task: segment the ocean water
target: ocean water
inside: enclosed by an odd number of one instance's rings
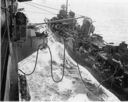
[[[84,82],[84,84],[83,84],[81,79],[79,75],[78,68],[76,63],[75,60],[72,59],[68,53],[66,49],[65,52],[65,71],[63,80],[61,82],[57,83],[52,80],[51,73],[51,65],[50,67],[51,61],[48,49],[42,49],[44,50],[39,50],[39,52],[37,64],[36,68],[33,74],[29,76],[26,76],[27,78],[28,85],[30,94],[31,96],[31,100],[29,101],[41,101],[56,102],[54,101],[61,102],[77,102],[94,101],[98,101],[102,100],[107,101],[114,101],[119,102],[119,99],[112,93],[98,82],[92,74],[84,67],[79,64],[80,72],[82,75]],[[60,80],[62,76],[62,68],[64,55],[63,50],[64,52],[64,45],[59,42],[53,37],[53,33],[49,30],[48,34],[49,34],[48,40],[48,44],[51,50],[52,55],[53,71],[54,79],[56,80]],[[35,63],[36,53],[36,52],[30,56],[18,63],[19,68],[25,72],[26,73],[30,73],[33,69]]]
[[[113,43],[118,44],[122,41],[124,41],[128,43],[128,6],[128,1],[126,0],[68,0],[68,11],[72,10],[73,11],[76,13],[76,16],[82,15],[86,16],[91,17],[93,21],[96,21],[93,23],[95,26],[95,33],[100,34],[102,35],[105,41],[110,42],[115,42]],[[25,13],[26,13],[28,17],[30,22],[34,23],[39,22],[39,23],[44,22],[43,19],[46,18],[51,18],[60,11],[59,10],[61,5],[66,3],[66,0],[34,0],[31,2],[37,3],[42,5],[46,5],[58,9],[58,10],[59,11],[46,8],[40,6],[38,6],[44,9],[36,8],[30,5],[24,3],[20,3],[19,6],[25,8]],[[51,12],[52,12],[55,14],[49,13]],[[46,10],[48,10],[49,12],[45,11]],[[80,23],[82,20],[81,18]]]
[[[117,0],[118,1],[112,0],[95,0],[97,1],[91,0],[92,1],[86,0],[80,0],[81,2],[76,4],[76,5],[80,5],[78,10],[75,6],[74,7],[72,6],[72,7],[76,12],[86,16],[91,17],[94,22],[93,24],[95,25],[95,33],[101,34],[103,37],[105,41],[110,42],[115,42],[113,43],[118,44],[122,41],[126,41],[128,43],[128,11],[128,2],[124,0],[125,1]],[[70,4],[72,4],[73,6],[73,3]],[[73,2],[73,0],[71,1]]]
[[[99,23],[94,24],[96,25],[96,30],[95,32],[102,35],[105,41],[110,42],[114,42],[116,45],[123,41],[126,41],[124,42],[128,43],[128,28],[127,30],[128,23],[128,19],[123,18],[121,19],[116,19],[110,18],[112,19],[106,19],[98,22],[101,22]]]
[[[96,28],[95,33],[102,34],[102,37],[103,35],[105,41],[109,42],[113,42],[117,44],[122,41],[128,41],[128,28],[127,30],[128,24],[127,3],[122,3],[111,0],[112,1],[108,0],[109,2],[104,1],[106,0],[99,0],[95,2],[92,0],[69,0],[69,9],[68,7],[69,11],[70,9],[76,12],[76,15],[84,15],[92,18],[94,22],[94,24]],[[65,74],[66,74],[62,83],[58,84],[54,83],[51,78],[50,71],[50,57],[48,51],[49,50],[39,51],[39,56],[36,71],[34,72],[32,76],[28,76],[27,78],[31,96],[32,97],[31,101],[40,100],[61,100],[66,97],[67,102],[79,102],[81,98],[83,101],[80,102],[89,101],[95,101],[86,96],[86,91],[83,91],[84,86],[82,85],[84,84],[77,81],[75,85],[76,86],[74,86],[72,82],[77,80],[73,78],[73,77],[69,72],[70,68],[65,70]],[[51,15],[47,14],[42,10],[40,10],[29,5],[24,3],[23,3],[19,6],[25,8],[25,13],[26,13],[28,17],[30,22],[34,23],[38,22],[40,23],[45,21],[42,20],[46,17],[48,19],[56,15]],[[54,69],[60,78],[59,74],[60,75],[62,74],[58,73],[62,71],[58,70],[58,66],[62,64],[62,58],[58,55],[63,55],[63,45],[55,41],[55,42],[49,39],[49,45],[52,50],[53,56],[54,61],[58,64],[54,65]],[[34,54],[20,62],[19,63],[19,68],[20,68],[26,72],[26,73],[31,71],[34,65],[36,54],[35,52]],[[36,0],[32,1],[41,4],[48,5],[51,7],[57,8],[59,9],[61,4],[65,3],[66,0]],[[99,82],[87,71],[85,67],[80,66],[81,71],[84,75],[83,76],[88,79],[89,79],[91,84],[99,85]],[[118,101],[118,98],[101,85],[104,90],[106,94],[105,96],[103,95],[105,101]],[[66,61],[68,62],[72,62],[75,66],[76,63],[66,52],[66,59],[70,59]],[[51,12],[58,13],[58,11],[57,11],[53,11]],[[72,91],[71,96],[70,95],[70,91],[71,93]],[[76,69],[75,67],[74,65],[74,69]],[[72,64],[69,65],[73,66]],[[76,87],[77,84],[78,87]],[[85,99],[82,98],[85,97]],[[121,0],[116,0],[119,1]],[[45,13],[40,13],[43,12]]]

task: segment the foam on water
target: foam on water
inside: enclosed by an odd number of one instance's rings
[[[27,76],[28,83],[31,96],[31,101],[60,101],[77,102],[81,102],[99,100],[99,98],[101,98],[105,101],[119,101],[119,99],[113,94],[111,92],[101,85],[100,87],[104,93],[102,96],[102,94],[97,97],[97,95],[93,94],[93,92],[89,93],[91,92],[84,86],[79,77],[78,71],[76,65],[76,63],[68,54],[66,50],[66,60],[69,65],[66,65],[65,74],[64,79],[59,83],[54,83],[51,77],[50,70],[50,55],[48,49],[44,50],[40,50],[39,53],[38,61],[37,66],[35,71],[31,76]],[[53,59],[53,60],[56,64],[53,65],[54,73],[55,71],[54,76],[57,81],[58,80],[61,78],[62,73],[60,69],[62,64],[63,64],[63,55],[64,45],[58,42],[51,36],[48,39],[48,44],[50,47],[52,53]],[[30,56],[22,61],[18,64],[20,69],[24,70],[24,72],[28,73],[32,71],[34,67],[35,62],[36,52]],[[83,77],[85,80],[93,85],[98,86],[99,84],[99,83],[90,73],[86,68],[80,65],[79,66]],[[92,89],[96,91],[98,89],[92,87]],[[71,65],[73,68],[72,70],[70,67]],[[89,84],[88,87],[90,87]],[[89,95],[87,94],[90,93]]]

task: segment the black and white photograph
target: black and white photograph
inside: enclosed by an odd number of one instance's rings
[[[21,101],[56,102],[90,102],[94,101],[103,102],[113,102],[128,101],[128,0],[1,0],[0,7],[1,5],[0,16],[0,28],[1,26],[0,47],[1,51],[0,55],[1,59],[0,66],[0,101]]]

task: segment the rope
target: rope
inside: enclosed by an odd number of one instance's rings
[[[81,74],[79,66],[77,61],[76,61],[79,74],[80,77],[85,87],[87,88],[87,86],[86,86]]]
[[[79,66],[77,60],[76,60],[78,71],[81,79],[85,87],[87,88],[83,79],[81,74]],[[73,38],[72,38],[73,40],[75,39]]]
[[[76,61],[78,70],[80,78],[86,89],[87,88],[89,90],[90,90],[89,87],[88,88],[81,74],[79,65],[78,64],[77,59]],[[94,96],[95,94],[94,93],[90,91]],[[99,96],[100,100],[104,100],[100,97]],[[87,94],[88,96],[88,93]],[[97,97],[98,97],[98,96],[97,95]]]
[[[113,74],[109,77],[101,82],[98,86],[96,90],[98,90],[98,89],[102,83],[106,81],[111,79],[112,78],[113,78],[117,71],[117,68],[115,68],[115,70]],[[76,61],[79,74],[82,81],[85,87],[85,88],[89,89],[86,85],[82,77],[79,66],[77,61]],[[103,100],[100,96],[99,98],[102,100]],[[93,94],[94,94],[94,93],[93,92]]]
[[[77,61],[76,61],[79,74],[80,77],[82,82],[83,82],[83,83],[86,89],[87,88],[94,96],[95,94],[94,93],[90,91],[89,86],[88,88],[86,84],[85,83],[85,82],[82,77],[79,66]],[[103,100],[104,99],[99,96],[95,96],[98,97],[100,98],[99,99],[103,101]],[[98,88],[97,87],[97,89],[98,89]],[[97,90],[96,89],[96,91],[97,91]],[[88,93],[87,94],[88,96]]]
[[[45,12],[36,12],[29,10],[24,10],[30,13],[37,14],[43,15],[41,14],[50,15],[58,15],[56,14],[52,14]]]
[[[17,69],[25,75],[28,76],[34,73],[37,65],[37,61],[39,52],[39,49],[40,45],[37,50],[37,52],[35,64],[33,71],[30,73],[26,73],[20,69]]]
[[[51,9],[59,11],[60,10],[49,6],[48,6],[37,3],[33,2],[29,3],[32,4],[30,3],[37,5],[41,7],[45,7]]]
[[[58,15],[50,11],[37,6],[33,5],[34,4],[25,3],[25,4],[36,8],[47,12],[51,14]]]
[[[51,76],[53,81],[57,83],[61,82],[63,79],[64,75],[65,63],[65,40],[64,43],[64,54],[63,67],[62,76],[60,80],[55,80],[53,75],[53,71],[52,60],[52,55],[49,45],[48,47],[51,59]]]

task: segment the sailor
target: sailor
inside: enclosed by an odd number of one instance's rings
[[[81,30],[84,36],[88,36],[92,33],[93,34],[95,30],[95,28],[93,24],[92,25],[92,20],[89,18],[85,18],[83,21],[83,23],[81,27]]]
[[[87,53],[87,52],[83,46],[80,46],[79,51],[82,55],[83,54]]]

